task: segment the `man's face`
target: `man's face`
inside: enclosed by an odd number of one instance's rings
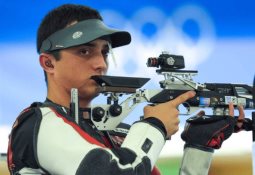
[[[60,60],[56,62],[55,80],[58,87],[63,88],[69,94],[71,88],[78,88],[80,98],[83,99],[83,98],[87,99],[95,97],[97,94],[96,89],[97,85],[95,81],[89,78],[94,75],[104,75],[107,70],[107,58],[109,50],[108,46],[107,41],[98,39],[89,43],[79,46],[66,49],[60,51]]]

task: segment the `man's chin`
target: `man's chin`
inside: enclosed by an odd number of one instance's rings
[[[93,91],[92,95],[94,98],[100,95],[100,90],[99,89],[101,88],[96,88],[94,92]]]
[[[81,92],[81,94],[79,96],[84,99],[91,100],[96,97],[100,95],[100,92],[98,90],[94,90],[89,92],[88,91],[84,92]]]
[[[96,93],[94,96],[94,98],[100,95],[100,93]]]

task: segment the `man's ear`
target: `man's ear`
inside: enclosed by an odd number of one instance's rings
[[[54,70],[55,61],[56,61],[54,57],[50,54],[45,53],[41,53],[39,58],[41,67],[43,68],[45,72],[52,73]]]

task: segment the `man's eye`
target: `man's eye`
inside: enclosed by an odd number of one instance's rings
[[[105,51],[103,52],[102,53],[103,57],[106,58],[108,57],[109,53],[109,51]]]
[[[82,55],[88,55],[89,54],[89,50],[86,49],[82,49],[78,52]]]

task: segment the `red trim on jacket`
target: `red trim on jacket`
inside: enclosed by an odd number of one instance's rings
[[[65,123],[73,127],[79,134],[81,136],[87,141],[92,144],[95,144],[101,147],[105,148],[107,147],[103,144],[99,142],[99,141],[92,137],[78,126],[77,124],[66,119],[65,117],[58,113],[55,109],[50,107],[51,110],[55,113],[57,117],[61,118]]]
[[[9,171],[11,172],[11,170],[13,170],[15,166],[15,164],[13,164],[13,152],[11,148],[11,139],[8,144],[7,157],[7,162]]]

